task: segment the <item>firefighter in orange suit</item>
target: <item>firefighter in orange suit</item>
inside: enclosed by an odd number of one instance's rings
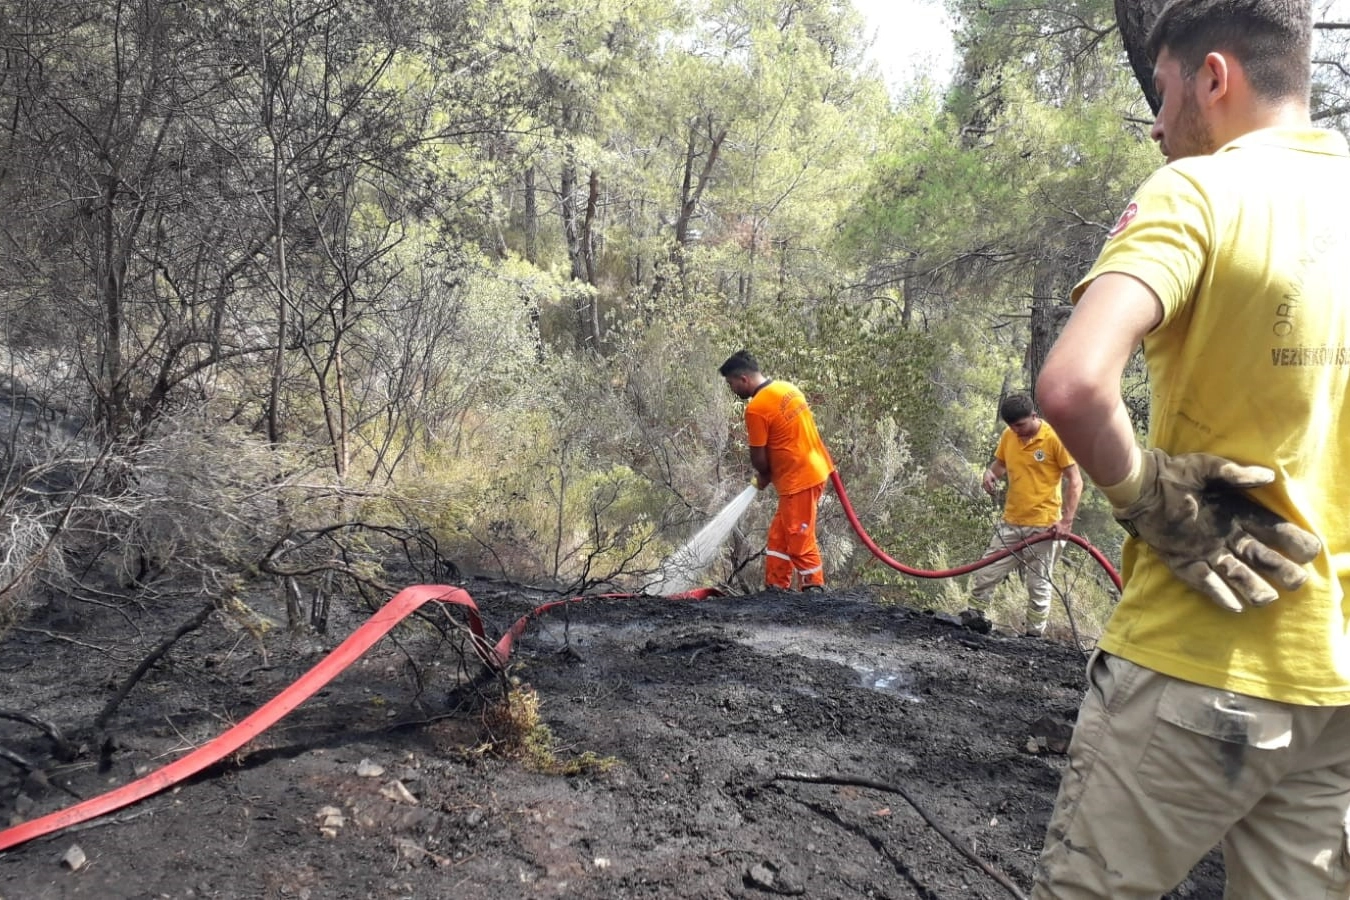
[[[766,588],[791,589],[794,574],[803,591],[824,591],[824,569],[816,537],[817,506],[834,465],[818,433],[811,410],[802,392],[792,384],[764,376],[751,353],[741,349],[718,369],[732,391],[746,401],[745,420],[755,486],[761,490],[772,483],[780,497],[778,507],[768,532],[764,571]]]

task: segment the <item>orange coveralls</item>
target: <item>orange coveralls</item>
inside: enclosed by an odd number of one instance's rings
[[[770,379],[761,385],[745,407],[745,419],[749,446],[767,448],[770,480],[779,494],[779,504],[767,536],[765,571],[765,586],[790,588],[794,573],[802,587],[824,584],[823,566],[816,537],[817,505],[834,465],[819,435],[809,406],[802,392],[790,383]]]

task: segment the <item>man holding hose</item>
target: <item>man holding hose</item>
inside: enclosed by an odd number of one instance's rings
[[[993,496],[1001,479],[1007,477],[1008,487],[1003,513],[984,555],[988,557],[1048,530],[1058,536],[1071,533],[1082,489],[1082,482],[1077,465],[1052,428],[1038,416],[1030,396],[1012,393],[1000,402],[999,413],[1006,426],[1000,438],[993,461],[983,474],[982,488]],[[1053,590],[1052,576],[1060,540],[1046,540],[1026,547],[976,570],[971,579],[971,606],[960,614],[963,626],[980,633],[990,633],[992,626],[986,615],[990,599],[1000,583],[1014,571],[1022,571],[1028,596],[1023,633],[1027,638],[1043,637],[1050,613]]]
[[[1077,306],[1042,369],[1037,394],[1042,410],[1131,536],[1123,553],[1124,592],[1098,644],[1033,891],[1036,900],[1156,898],[1178,884],[1214,844],[1223,844],[1228,896],[1252,900],[1350,897],[1350,493],[1350,154],[1342,134],[1313,128],[1309,111],[1312,14],[1307,0],[1172,0],[1157,20],[1148,42],[1161,107],[1152,131],[1169,163],[1143,184],[1109,235],[1095,266],[1072,292]],[[1140,448],[1120,394],[1121,372],[1142,340],[1152,391],[1148,446]]]
[[[764,377],[754,356],[742,349],[726,360],[719,369],[731,391],[747,402],[744,413],[751,464],[755,471],[754,485],[761,490],[772,483],[779,496],[778,506],[768,532],[764,570],[765,584],[767,588],[790,589],[795,575],[804,591],[824,591],[824,569],[816,538],[817,506],[834,466],[818,432],[809,406],[802,392],[792,384]]]

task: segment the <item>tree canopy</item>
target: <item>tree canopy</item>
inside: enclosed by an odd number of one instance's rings
[[[654,585],[661,560],[748,478],[737,404],[715,374],[719,362],[742,345],[807,392],[864,520],[907,561],[923,567],[978,554],[991,512],[976,479],[993,446],[999,395],[1033,382],[1080,278],[1129,194],[1157,164],[1136,54],[1124,48],[1155,6],[1087,0],[1042,7],[1013,0],[953,0],[958,70],[889,95],[865,56],[863,19],[847,0],[425,0],[396,4],[315,0],[214,0],[190,5],[137,0],[0,0],[3,236],[0,256],[0,320],[9,394],[4,511],[15,523],[13,547],[0,568],[0,605],[10,616],[43,601],[42,584],[81,597],[112,574],[130,591],[200,591],[236,598],[251,579],[277,584],[291,625],[302,624],[301,591],[326,598],[460,567],[577,590]],[[1345,129],[1350,103],[1344,28],[1319,28],[1315,101],[1318,121]],[[836,579],[886,580],[828,505],[823,524]],[[744,580],[767,509],[758,509],[715,578]],[[1090,500],[1082,518],[1090,537],[1111,550],[1119,539]],[[388,570],[394,550],[414,571]]]

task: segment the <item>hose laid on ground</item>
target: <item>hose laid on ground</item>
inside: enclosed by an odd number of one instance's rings
[[[404,588],[332,652],[274,698],[215,739],[158,770],[114,790],[0,832],[0,851],[109,813],[160,792],[203,771],[256,738],[342,672],[401,621],[429,601],[464,607],[473,650],[485,667],[498,672],[506,666],[515,642],[521,637],[530,622],[550,612],[584,600],[638,598],[640,594],[612,594],[574,597],[542,604],[516,620],[494,646],[485,635],[478,609],[468,592],[451,586],[421,585]],[[963,574],[989,564],[1034,543],[1055,538],[1049,531],[967,565],[939,571],[921,570],[897,562],[878,547],[864,529],[851,504],[837,471],[830,476],[849,522],[870,551],[883,563],[905,574],[923,578],[944,578]],[[1061,537],[1086,549],[1108,574],[1118,589],[1121,585],[1120,576],[1100,551],[1078,535],[1068,534]],[[701,600],[722,593],[715,589],[705,588],[668,596],[669,600]]]
[[[834,470],[830,477],[845,514],[858,536],[878,560],[901,573],[915,577],[935,579],[958,576],[981,568],[1033,544],[1048,540],[1064,540],[1074,543],[1087,551],[1109,576],[1117,590],[1121,589],[1122,583],[1120,575],[1103,553],[1084,538],[1072,533],[1057,536],[1048,531],[1033,536],[1017,544],[989,555],[969,564],[942,570],[923,570],[908,566],[895,560],[881,550],[866,532],[853,508],[838,472]]]
[[[348,638],[282,692],[233,727],[206,744],[155,771],[111,791],[0,832],[0,851],[109,813],[160,792],[199,773],[249,743],[332,680],[411,613],[430,601],[464,607],[474,652],[488,669],[499,671],[507,664],[513,645],[530,621],[567,604],[592,599],[634,599],[643,595],[619,594],[572,598],[543,604],[518,619],[494,646],[484,633],[478,608],[468,593],[459,588],[439,585],[417,585],[401,590]],[[669,596],[670,600],[699,600],[721,595],[716,589],[699,589]]]

